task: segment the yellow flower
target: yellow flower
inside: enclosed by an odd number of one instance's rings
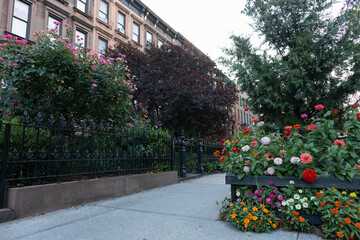
[[[251,219],[246,218],[242,221],[246,224],[249,224],[250,220]]]
[[[252,218],[252,214],[250,213],[248,213],[247,216],[248,218]]]
[[[347,194],[347,192],[345,191],[343,191],[342,194]]]
[[[257,220],[257,216],[253,216],[253,219],[254,221]]]
[[[263,212],[266,213],[268,213],[268,210],[265,208],[263,208]]]
[[[231,216],[232,219],[235,219],[236,217],[236,213],[233,213]]]
[[[228,140],[224,143],[229,144],[231,142]]]
[[[332,189],[332,190],[336,192],[337,190],[337,188],[336,190],[333,186]]]
[[[248,209],[249,208],[245,207],[244,206],[243,211],[247,211]]]
[[[240,205],[245,205],[245,203],[243,202],[241,202]]]
[[[357,196],[355,192],[351,193],[350,194],[351,197],[356,197]]]
[[[257,207],[253,207],[253,209],[251,209],[255,212],[259,210],[258,209]]]

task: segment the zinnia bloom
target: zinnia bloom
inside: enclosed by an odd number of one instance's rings
[[[357,113],[356,116],[359,121],[360,119],[360,113]]]
[[[312,157],[311,155],[307,153],[303,153],[300,157],[300,159],[302,163],[307,164],[311,162],[312,161]]]
[[[317,194],[317,197],[322,197],[322,193],[321,192],[317,192],[316,196]]]
[[[338,109],[333,109],[331,113],[333,114],[331,115],[336,115],[340,112],[339,111]]]
[[[252,118],[251,121],[256,122],[254,121],[258,121],[258,118],[254,117],[256,118]]]
[[[255,140],[251,142],[250,146],[252,147],[256,147],[258,144],[257,140]]]
[[[298,129],[302,126],[299,124],[297,124],[293,126],[294,129]]]
[[[92,84],[93,87],[97,87],[97,84],[95,83]]]
[[[283,161],[281,158],[276,158],[275,157],[274,162],[276,165],[281,165]]]
[[[345,144],[345,142],[341,140],[336,139],[334,142],[334,145],[339,145],[337,146],[343,147]]]
[[[249,109],[249,107],[246,107],[244,110],[244,112],[248,111]]]
[[[221,156],[220,158],[220,162],[224,162],[225,160],[225,156]]]
[[[292,157],[290,160],[290,162],[294,164],[298,162],[300,162],[300,158],[296,157]]]
[[[243,131],[243,134],[247,134],[250,133],[251,130],[245,127]]]
[[[310,124],[312,125],[309,125],[307,129],[310,131],[315,130],[313,129],[318,129],[318,127],[314,124]]]
[[[332,208],[331,211],[335,214],[339,213],[337,212],[339,211],[335,208]]]
[[[244,166],[243,171],[246,173],[248,173],[250,170],[251,169],[247,166]]]
[[[303,118],[303,119],[308,117],[308,115],[306,114],[301,114],[301,118]]]
[[[351,106],[353,109],[356,109],[358,106],[356,103]],[[4,37],[5,37],[5,36],[4,35]]]
[[[284,136],[286,137],[291,135],[291,130],[289,129],[285,129],[284,132]]]
[[[305,218],[301,217],[299,219],[300,222],[305,222]]]
[[[270,167],[266,170],[269,175],[273,175],[275,173],[275,169],[272,167]]]
[[[239,142],[240,141],[236,140],[232,143],[234,144],[238,144]]]
[[[306,169],[304,170],[302,175],[304,180],[308,182],[314,182],[317,178],[317,173],[312,169]]]
[[[349,218],[344,218],[344,222],[348,224],[352,223],[351,222],[351,219]]]
[[[242,151],[245,152],[249,151],[250,147],[247,145],[243,147],[242,146]]]
[[[270,144],[271,140],[269,137],[265,137],[261,138],[261,140],[262,144],[266,145]]]
[[[259,127],[263,126],[264,125],[264,121],[260,121],[262,122],[258,122],[257,125]]]
[[[235,147],[232,149],[232,152],[237,153],[235,152],[239,152],[239,149]]]
[[[322,110],[324,107],[324,105],[320,104],[315,106],[315,110]]]
[[[218,157],[220,153],[220,151],[215,151],[214,154],[215,157]]]

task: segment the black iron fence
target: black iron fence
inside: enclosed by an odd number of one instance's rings
[[[1,168],[0,185],[0,208],[4,206],[4,195],[6,187],[32,183],[41,181],[50,182],[61,180],[73,176],[87,175],[124,174],[178,170],[180,176],[184,177],[189,172],[204,173],[203,163],[215,162],[219,160],[213,156],[214,151],[219,150],[218,143],[201,140],[200,136],[196,139],[185,140],[184,131],[181,132],[180,137],[176,139],[166,131],[142,129],[123,129],[109,123],[94,124],[94,123],[87,124],[83,121],[67,123],[64,118],[57,121],[52,117],[44,122],[39,114],[32,123],[25,114],[20,123],[9,123],[0,120],[0,152],[1,156],[0,163]]]

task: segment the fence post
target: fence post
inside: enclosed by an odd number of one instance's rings
[[[185,165],[186,155],[186,151],[184,139],[185,139],[184,133],[184,129],[182,129],[180,135],[180,152],[179,150],[180,156],[180,170],[179,168],[180,177],[186,177],[186,170]]]
[[[175,139],[176,138],[172,137],[171,144],[171,155],[170,166],[172,171],[174,171],[175,167]]]
[[[0,180],[0,209],[5,207],[4,205],[5,197],[6,179],[7,167],[7,163],[9,155],[10,134],[11,127],[10,123],[5,125],[4,141],[4,145],[2,162]]]
[[[198,173],[199,173],[203,174],[204,172],[203,164],[202,163],[203,151],[202,146],[202,142],[200,133],[199,132],[198,139]]]

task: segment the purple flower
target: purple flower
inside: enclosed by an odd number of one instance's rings
[[[248,173],[250,170],[251,169],[247,166],[244,166],[243,171],[246,173]]]
[[[277,188],[276,190],[275,188],[273,191],[274,194],[277,194],[278,192]]]
[[[271,205],[271,208],[276,208],[276,205]]]
[[[6,117],[10,117],[10,113],[6,113],[6,115],[5,113]]]
[[[279,202],[277,202],[275,203],[277,208],[280,208],[281,207],[281,203]]]
[[[269,196],[272,200],[273,198],[274,200],[275,196],[274,194],[270,194]]]
[[[98,84],[94,83],[90,86],[97,87],[97,85]]]
[[[282,201],[284,199],[282,195],[279,195],[277,196],[278,200]]]
[[[258,196],[254,196],[253,198],[255,201],[258,200]]]
[[[266,169],[264,172],[265,175],[268,175],[268,173]]]
[[[301,114],[301,118],[303,118],[303,119],[308,117],[308,115],[306,114]]]
[[[248,190],[247,195],[251,195],[252,193],[253,192],[249,191]]]
[[[270,198],[266,198],[265,202],[269,205],[273,202],[272,201]]]
[[[268,184],[272,186],[273,184],[274,186],[274,182],[272,181],[271,180]]]
[[[257,196],[261,195],[260,194],[260,191],[258,190],[257,190],[253,193]]]
[[[260,193],[263,193],[265,190],[266,189],[260,189]]]

